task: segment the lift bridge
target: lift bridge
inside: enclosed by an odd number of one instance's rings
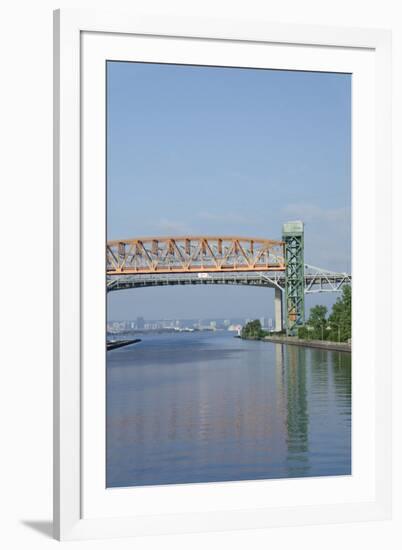
[[[205,236],[151,237],[122,240],[108,241],[106,251],[107,277],[107,292],[127,289],[173,285],[213,284],[244,285],[274,289],[275,331],[282,331],[285,327],[287,335],[296,335],[297,329],[305,323],[305,294],[324,292],[339,292],[344,284],[351,284],[351,274],[339,273],[306,264],[304,260],[304,224],[300,221],[284,223],[281,241],[257,238],[245,238],[233,236]]]

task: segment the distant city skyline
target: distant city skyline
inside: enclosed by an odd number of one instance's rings
[[[250,318],[233,318],[229,319],[219,318],[211,318],[201,319],[197,318],[185,319],[147,319],[139,316],[137,319],[125,320],[116,320],[110,319],[107,324],[107,332],[112,335],[117,334],[134,332],[141,333],[146,333],[156,331],[180,332],[203,331],[225,331],[238,333],[248,322],[254,320]],[[270,330],[274,330],[274,319],[265,317],[258,318],[263,329]]]
[[[336,271],[351,272],[351,184],[350,165],[351,143],[351,75],[338,74],[115,62],[109,62],[107,87],[108,115],[108,149],[107,214],[108,238],[176,234],[232,234],[280,239],[283,222],[298,218],[305,222],[305,259],[307,263]],[[190,287],[151,288],[113,292],[108,295],[108,318],[129,319],[138,317],[273,317],[273,290],[219,285],[199,285]],[[319,295],[307,299],[307,307],[317,303],[332,304],[338,295]]]

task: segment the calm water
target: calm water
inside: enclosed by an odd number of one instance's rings
[[[236,339],[229,333],[213,333],[187,333],[141,336],[144,340],[140,344],[108,352],[107,382],[107,487],[331,475],[351,474],[351,354]]]

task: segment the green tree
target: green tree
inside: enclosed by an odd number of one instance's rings
[[[307,326],[305,325],[303,326],[301,326],[298,330],[297,335],[299,339],[303,339],[306,340],[311,338],[310,331],[309,331]]]
[[[264,330],[263,332],[261,325],[260,320],[255,320],[248,322],[242,329],[241,333],[241,337],[247,339],[258,339],[266,335],[267,334]]]
[[[338,298],[335,304],[333,305],[331,313],[328,320],[328,340],[344,342],[352,338],[352,291],[351,286],[346,285],[342,287],[342,296]]]
[[[327,335],[327,317],[327,307],[322,305],[318,305],[311,308],[310,313],[309,319],[306,327],[309,332],[309,338],[316,339],[325,340]]]

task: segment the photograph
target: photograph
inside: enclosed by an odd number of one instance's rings
[[[110,488],[352,475],[352,287],[351,220],[351,74],[341,73],[120,61],[106,61],[106,224],[105,247],[106,341],[106,488]]]
[[[255,550],[269,547],[280,550],[401,549],[402,533],[402,475],[402,400],[398,395],[402,374],[398,359],[401,292],[402,183],[402,39],[401,2],[338,2],[332,11],[323,1],[260,2],[159,0],[127,2],[22,2],[6,3],[2,12],[4,96],[1,121],[4,131],[3,238],[24,253],[24,263],[10,271],[4,256],[3,354],[2,505],[1,539],[5,550],[54,550],[56,542],[74,542],[74,550]]]

